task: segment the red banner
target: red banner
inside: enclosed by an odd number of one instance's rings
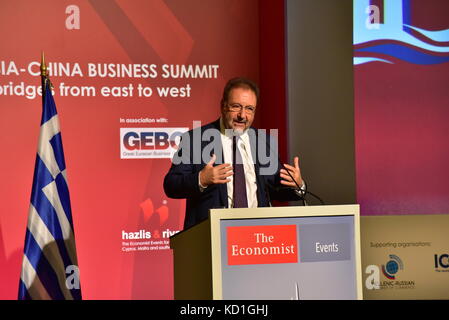
[[[258,264],[289,263],[298,263],[298,245],[297,240],[296,225],[275,225],[271,226],[249,226],[227,227],[227,241],[228,265]]]
[[[17,296],[41,113],[39,66],[41,51],[44,50],[58,108],[65,153],[83,298],[88,299],[173,299],[173,275],[172,254],[169,248],[169,237],[183,228],[185,202],[165,197],[162,185],[179,133],[191,128],[194,120],[205,124],[219,118],[222,91],[227,79],[237,76],[245,76],[258,81],[259,62],[257,1],[206,1],[118,0],[112,1],[87,0],[74,2],[55,0],[19,0],[0,2],[0,33],[2,40],[0,55],[0,116],[2,155],[0,162],[0,191],[2,198],[0,205],[0,298],[15,300]]]

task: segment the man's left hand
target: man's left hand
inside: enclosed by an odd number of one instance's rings
[[[282,184],[286,186],[297,188],[298,186],[301,187],[303,183],[299,166],[299,158],[295,156],[294,161],[294,166],[292,166],[288,164],[284,164],[285,168],[287,168],[291,175],[291,177],[285,169],[281,169],[280,171],[281,183]],[[294,180],[292,178],[293,176]]]

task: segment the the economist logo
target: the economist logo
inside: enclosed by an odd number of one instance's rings
[[[228,265],[268,264],[281,263],[298,263],[298,251],[296,225],[275,225],[265,226],[245,226],[227,227],[227,241]]]

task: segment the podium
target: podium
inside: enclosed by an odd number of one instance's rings
[[[338,205],[330,206],[273,207],[265,208],[212,209],[208,219],[171,237],[170,242],[174,258],[174,298],[192,300],[214,299],[235,300],[305,300],[309,299],[324,300],[362,299],[362,281],[360,243],[360,218],[358,205]]]

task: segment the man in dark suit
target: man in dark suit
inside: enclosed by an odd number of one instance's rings
[[[171,198],[187,198],[184,228],[190,227],[208,218],[209,209],[216,208],[259,207],[266,207],[271,205],[270,200],[291,201],[300,200],[305,190],[305,185],[301,176],[298,157],[294,157],[294,165],[285,164],[283,168],[279,162],[273,139],[266,135],[265,131],[257,130],[251,126],[254,118],[259,98],[259,89],[255,83],[245,78],[235,78],[228,81],[224,89],[221,105],[221,117],[214,122],[192,130],[183,135],[179,148],[173,159],[171,167],[164,180],[164,189],[167,196]]]

